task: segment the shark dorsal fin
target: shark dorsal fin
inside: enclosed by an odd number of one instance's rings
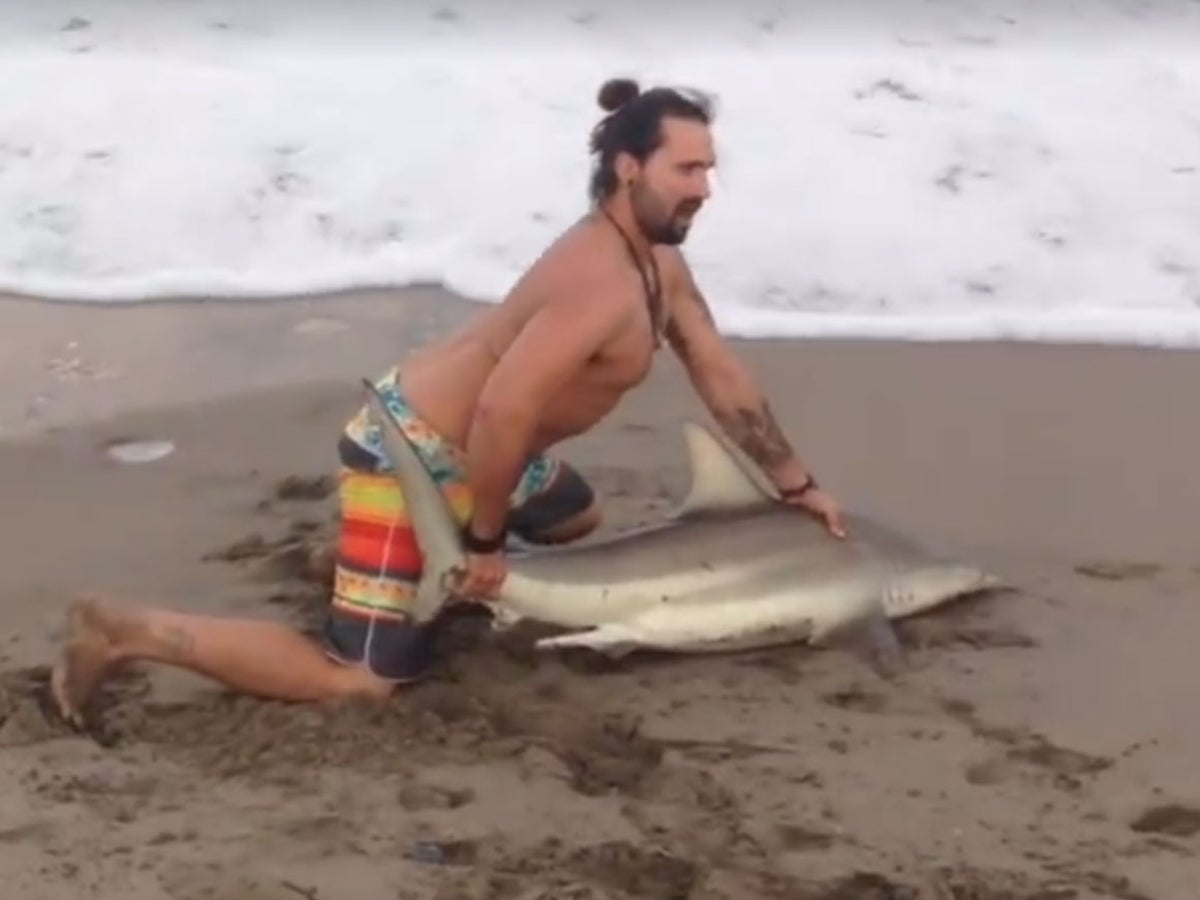
[[[751,476],[728,448],[709,429],[694,421],[684,421],[683,428],[687,449],[691,479],[690,488],[678,511],[681,516],[712,511],[736,509],[770,503],[773,499]]]

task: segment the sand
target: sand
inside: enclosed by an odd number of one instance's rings
[[[810,464],[847,504],[995,568],[1015,586],[904,624],[909,667],[888,681],[850,652],[796,648],[701,658],[644,657],[607,665],[583,655],[533,655],[521,633],[495,637],[475,615],[455,623],[433,679],[382,704],[295,706],[230,696],[198,677],[157,667],[131,668],[96,697],[87,734],[72,733],[45,707],[45,684],[63,608],[80,590],[196,611],[276,618],[309,627],[319,618],[325,587],[303,562],[333,531],[336,509],[329,493],[337,429],[357,403],[356,383],[470,310],[468,302],[430,287],[264,303],[166,303],[116,309],[1,300],[0,481],[4,486],[0,590],[6,624],[0,646],[0,870],[13,900],[75,896],[241,900],[717,898],[1057,900],[1097,897],[1191,900],[1200,895],[1200,717],[1196,717],[1194,645],[1200,630],[1200,421],[1195,413],[1200,354],[1097,347],[760,341],[739,343]],[[563,448],[599,488],[609,510],[604,533],[662,513],[685,483],[678,420],[702,413],[676,363],[666,358],[648,383],[595,432]],[[160,461],[124,467],[103,453],[112,440],[170,439],[176,451]]]

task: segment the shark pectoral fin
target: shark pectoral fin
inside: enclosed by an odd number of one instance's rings
[[[821,647],[840,646],[865,662],[881,677],[890,680],[906,666],[905,654],[880,593],[875,599],[864,605],[857,615],[833,628],[814,633],[810,640],[811,645]]]
[[[907,661],[903,648],[892,622],[887,615],[885,607],[881,599],[867,610],[865,615],[846,628],[843,641],[849,651],[868,665],[880,677],[890,681],[906,667]]]
[[[584,647],[599,652],[612,659],[624,657],[637,648],[637,642],[629,628],[619,623],[601,625],[592,629],[538,639],[534,645],[536,649],[541,650]]]
[[[895,629],[882,604],[862,622],[856,636],[860,654],[880,677],[891,680],[906,666],[906,659],[903,648]]]

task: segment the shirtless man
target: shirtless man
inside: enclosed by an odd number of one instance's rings
[[[656,349],[664,340],[679,355],[699,396],[725,431],[762,469],[788,503],[822,518],[834,535],[844,535],[839,506],[813,479],[782,433],[759,386],[720,335],[678,247],[709,193],[708,175],[715,163],[708,108],[702,99],[664,88],[639,93],[636,83],[617,78],[601,87],[599,101],[607,114],[593,131],[592,209],[562,234],[517,282],[503,303],[486,309],[462,330],[412,356],[376,382],[398,422],[416,446],[461,519],[468,548],[467,570],[457,592],[484,603],[506,577],[504,544],[509,531],[530,542],[571,542],[591,532],[601,520],[596,498],[579,473],[545,452],[556,443],[596,426],[649,372]],[[187,614],[164,609],[120,607],[95,598],[80,600],[68,612],[69,636],[52,675],[53,692],[64,717],[81,725],[81,707],[102,679],[121,662],[154,661],[186,668],[244,693],[295,701],[317,701],[355,695],[387,696],[397,684],[420,678],[429,664],[433,631],[409,621],[404,608],[420,572],[420,556],[377,433],[360,408],[339,440],[341,527],[331,602],[321,645],[281,623]]]

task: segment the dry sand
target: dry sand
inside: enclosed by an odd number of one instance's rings
[[[0,863],[6,898],[118,897],[241,900],[716,898],[1058,900],[1098,897],[1192,900],[1200,895],[1200,739],[1194,646],[1200,630],[1200,418],[1195,413],[1200,354],[1080,347],[767,341],[741,344],[804,454],[845,502],[993,566],[1018,586],[904,625],[910,668],[890,682],[844,651],[788,650],[600,665],[584,656],[533,657],[517,635],[497,640],[470,617],[450,634],[436,678],[386,704],[317,709],[227,696],[200,678],[159,668],[131,670],[98,697],[89,734],[72,734],[44,708],[46,671],[64,604],[81,589],[192,610],[313,622],[325,595],[304,573],[305,550],[331,535],[336,511],[328,490],[338,428],[357,403],[355,384],[470,308],[434,288],[280,302],[166,304],[114,309],[1,300],[0,482],[4,489],[0,581],[6,627],[0,641]],[[596,432],[566,448],[606,497],[611,530],[661,512],[684,484],[678,420],[699,410],[676,365],[668,362]],[[161,462],[123,468],[104,456],[105,442],[130,437],[170,438],[178,449]]]

